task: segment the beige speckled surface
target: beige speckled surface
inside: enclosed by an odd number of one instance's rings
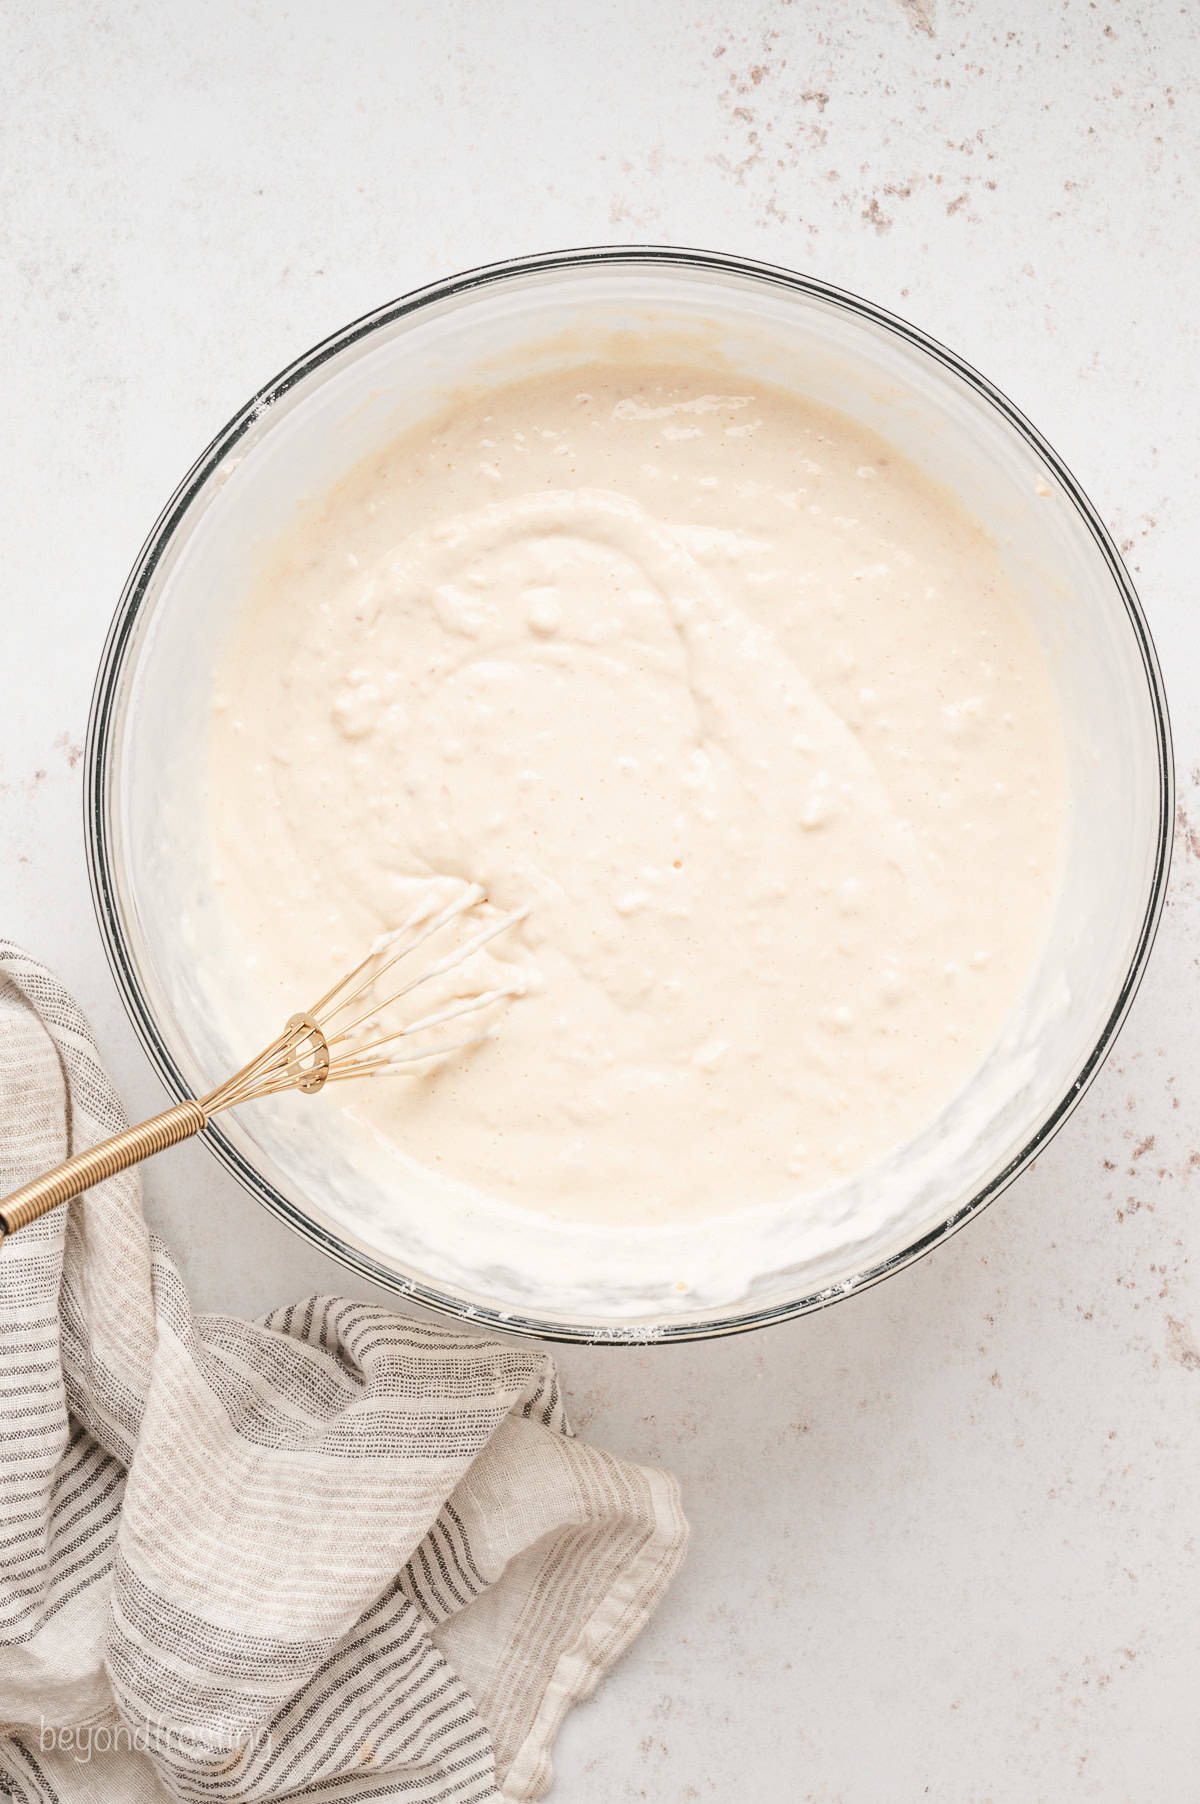
[[[1194,1022],[1200,935],[1200,638],[1195,597],[1197,495],[1194,169],[1200,122],[1200,21],[1181,4],[796,0],[794,5],[424,4],[37,6],[7,8],[0,168],[7,254],[0,264],[4,719],[0,739],[0,927],[55,964],[87,1004],[132,1112],[157,1107],[160,1095],[115,998],[87,901],[79,813],[79,756],[94,665],[125,570],[175,477],[251,389],[312,340],[387,297],[454,268],[549,245],[644,238],[718,246],[794,265],[867,294],[948,341],[1006,389],[1063,452],[1122,541],[1157,637],[1174,709],[1182,800],[1173,890],[1150,974],[1110,1066],[1038,1166],[937,1256],[875,1291],[795,1326],[717,1346],[562,1356],[578,1421],[593,1438],[680,1471],[696,1532],[687,1574],[619,1676],[564,1732],[557,1796],[572,1804],[748,1799],[755,1804],[1037,1804],[1184,1804],[1199,1794],[1200,1293],[1189,1256],[1200,1234],[1200,1046]],[[203,1304],[251,1312],[339,1277],[250,1203],[196,1147],[151,1171],[151,1205]]]

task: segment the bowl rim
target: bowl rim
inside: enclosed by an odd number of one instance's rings
[[[469,1302],[422,1279],[403,1275],[310,1218],[257,1171],[214,1122],[202,1134],[214,1154],[257,1200],[336,1262],[394,1294],[482,1328],[556,1342],[635,1346],[723,1337],[800,1317],[873,1286],[927,1254],[975,1217],[1031,1163],[1073,1112],[1112,1048],[1142,980],[1162,913],[1170,868],[1174,817],[1174,777],[1169,709],[1156,650],[1135,586],[1099,513],[1062,459],[1008,397],[964,360],[917,327],[851,291],[780,266],[728,253],[677,246],[630,244],[580,247],[528,255],[480,266],[424,285],[358,318],[301,354],[253,395],[212,440],[175,488],[145,540],[120,596],[103,648],[90,706],[83,783],[84,832],[90,888],[105,953],[132,1025],[168,1093],[181,1100],[190,1092],[161,1035],[129,950],[109,828],[108,793],[114,755],[114,719],[137,623],[159,564],[193,503],[231,450],[269,408],[328,361],[364,338],[431,303],[531,274],[584,267],[667,266],[749,278],[837,306],[901,338],[972,388],[1049,467],[1090,533],[1124,605],[1142,661],[1153,714],[1158,762],[1158,838],[1140,931],[1113,1009],[1086,1060],[1064,1095],[1005,1167],[943,1222],[852,1278],[782,1303],[734,1309],[699,1321],[566,1322]]]

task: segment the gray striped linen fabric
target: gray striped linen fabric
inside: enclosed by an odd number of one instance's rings
[[[402,1799],[411,1804],[541,1799],[552,1784],[551,1743],[568,1708],[589,1693],[644,1625],[683,1558],[687,1532],[674,1479],[586,1446],[570,1433],[552,1360],[532,1344],[499,1342],[338,1297],[313,1297],[256,1323],[192,1313],[175,1266],[144,1225],[137,1172],[120,1175],[16,1235],[0,1251],[0,1792],[29,1804],[151,1804],[151,1800]],[[0,1195],[124,1124],[81,1011],[47,970],[0,940]]]

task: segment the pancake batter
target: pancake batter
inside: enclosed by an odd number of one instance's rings
[[[780,391],[693,368],[598,365],[468,396],[359,467],[272,549],[259,575],[213,711],[211,773],[219,884],[244,953],[248,997],[268,1031],[407,915],[432,878],[440,895],[477,880],[498,910],[534,903],[529,919],[495,946],[492,973],[526,991],[502,1010],[489,1043],[418,1075],[346,1087],[335,1100],[436,1174],[554,1218],[632,1225],[673,1223],[812,1194],[868,1164],[932,1120],[977,1064],[1021,992],[1049,917],[1062,811],[1060,728],[1038,646],[986,534],[910,464],[860,427]]]

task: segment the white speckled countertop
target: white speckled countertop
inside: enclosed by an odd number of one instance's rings
[[[80,818],[80,755],[93,672],[123,576],[167,492],[201,447],[252,390],[310,342],[389,297],[459,267],[561,244],[650,240],[720,247],[791,265],[866,294],[945,340],[1002,386],[1062,452],[1113,527],[1143,594],[1172,697],[1181,801],[1172,892],[1149,975],[1108,1068],[1036,1168],[935,1256],[876,1290],[784,1329],[696,1348],[562,1352],[576,1423],[595,1440],[680,1472],[696,1537],[686,1572],[634,1654],[562,1734],[556,1797],[567,1803],[910,1804],[1189,1803],[1200,1795],[1200,1286],[1189,1255],[1200,1239],[1200,637],[1196,426],[1200,15],[1177,0],[972,0],[683,0],[638,8],[612,0],[342,0],[279,5],[10,1],[0,79],[2,482],[4,712],[0,734],[0,928],[55,965],[83,1000],[132,1113],[150,1113],[162,1098],[116,999],[88,902]],[[250,1312],[345,1279],[246,1199],[200,1148],[186,1147],[148,1173],[150,1208],[203,1306]]]

